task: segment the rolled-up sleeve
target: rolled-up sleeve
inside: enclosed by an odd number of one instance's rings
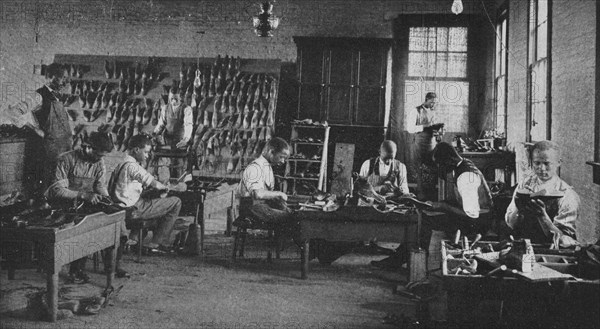
[[[267,189],[266,187],[264,174],[262,169],[260,165],[256,163],[252,163],[244,170],[242,178],[242,183],[248,193],[252,193],[252,191],[257,190]]]
[[[570,189],[566,192],[564,197],[559,201],[559,210],[557,214],[553,219],[554,225],[564,234],[571,237],[575,239],[576,237],[576,220],[578,216],[579,206],[580,200],[578,196],[574,191]]]
[[[370,165],[370,160],[365,160],[367,161],[364,161],[361,167],[359,174],[362,177],[366,177],[369,175]]]
[[[193,112],[191,107],[187,105],[184,109],[184,135],[182,140],[187,141],[189,141],[191,137],[193,129]]]
[[[516,224],[517,224],[519,213],[516,205],[515,198],[517,190],[516,188],[515,190],[512,199],[506,211],[505,217],[505,221],[508,226],[513,229],[514,229]]]
[[[55,171],[54,180],[53,184],[49,187],[47,191],[47,195],[48,199],[66,199],[71,200],[77,198],[79,194],[77,191],[71,190],[69,188],[69,182],[68,175],[73,164],[71,162],[68,157],[59,157]]]
[[[94,185],[94,189],[95,193],[105,196],[109,196],[108,192],[105,177],[106,170],[105,165],[103,161],[102,160],[95,170],[94,174],[95,180]]]
[[[406,165],[402,163],[399,163],[399,167],[398,174],[397,178],[398,186],[402,194],[406,194],[410,192],[409,191],[407,180],[407,172]]]
[[[462,200],[462,204],[463,210],[466,214],[468,216],[472,218],[479,218],[480,211],[478,190],[481,183],[480,177],[476,174],[469,172],[465,172],[460,175],[457,179],[457,188]]]
[[[142,185],[144,187],[148,187],[154,180],[154,176],[152,175],[140,165],[136,163],[132,163],[128,166],[127,170],[129,174],[129,177],[133,178],[130,180],[135,180],[139,181]]]

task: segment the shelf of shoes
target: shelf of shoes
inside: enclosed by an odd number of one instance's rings
[[[315,189],[326,191],[327,173],[327,163],[329,136],[330,127],[326,125],[300,124],[291,124],[291,139],[292,153],[286,164],[285,172],[283,176],[278,176],[283,191],[289,195],[308,195],[314,192]]]
[[[109,175],[123,157],[130,137],[139,133],[151,134],[158,121],[158,115],[168,101],[170,94],[179,93],[184,103],[192,107],[194,118],[194,128],[188,147],[194,155],[192,166],[194,176],[238,179],[244,167],[261,154],[267,142],[274,134],[280,65],[280,60],[246,59],[220,55],[214,58],[143,57],[56,54],[54,61],[63,65],[67,83],[59,92],[63,95],[62,99],[70,118],[73,132],[73,147],[78,148],[91,132],[96,130],[110,133],[115,143],[115,150],[105,158]],[[169,167],[158,169],[159,180],[169,179]]]

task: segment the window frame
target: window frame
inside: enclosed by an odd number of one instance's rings
[[[496,20],[496,29],[501,28],[500,34],[496,34],[496,48],[494,54],[494,128],[498,127],[498,101],[501,96],[504,104],[504,108],[502,128],[502,131],[506,137],[507,132],[508,120],[507,121],[508,113],[508,59],[509,21],[508,0],[498,10],[499,13]],[[498,74],[497,69],[499,64],[498,57],[502,52],[504,56],[504,62],[500,63],[503,67],[502,73]],[[503,95],[498,95],[498,80],[504,77]],[[497,48],[498,43],[503,48],[500,52]]]
[[[526,142],[535,142],[532,138],[532,125],[534,120],[533,115],[533,101],[532,80],[533,68],[542,61],[546,61],[546,78],[545,82],[546,92],[546,97],[545,101],[546,105],[546,134],[545,139],[550,141],[552,136],[551,132],[552,120],[551,87],[552,58],[551,57],[552,41],[552,0],[528,0],[528,7],[527,63],[527,83],[526,126]],[[538,21],[538,5],[540,1],[546,1],[547,6],[546,31],[547,36],[546,49],[546,56],[537,60],[538,30],[539,26]],[[532,14],[532,2],[535,2],[535,12]],[[535,32],[532,31],[532,25],[535,25]],[[535,23],[532,23],[532,18],[535,18]],[[533,38],[531,35],[535,33]]]
[[[597,91],[600,87],[600,70],[596,69],[596,73],[595,80],[595,121],[594,144],[594,148],[593,161],[587,161],[588,165],[592,166],[592,175],[594,183],[600,185],[600,93]],[[597,32],[600,31],[600,20],[596,19],[597,23],[596,26],[597,30],[596,37],[596,45],[600,45],[600,33]],[[597,17],[600,17],[600,2],[596,1],[596,13]],[[600,65],[600,52],[596,51],[596,68]]]

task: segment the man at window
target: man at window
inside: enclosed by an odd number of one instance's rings
[[[550,243],[555,241],[552,237],[556,237],[561,246],[566,247],[577,245],[575,228],[579,212],[579,197],[572,187],[562,180],[557,173],[561,163],[561,157],[559,147],[555,142],[547,141],[541,141],[533,145],[531,152],[531,157],[533,169],[533,173],[527,176],[519,184],[505,215],[505,221],[515,235],[525,238],[529,238],[532,242],[541,243]],[[520,200],[516,192],[525,190],[534,193],[544,190],[547,195],[559,195],[563,197],[543,201],[534,199]]]
[[[423,183],[423,165],[430,165],[431,152],[434,148],[440,135],[440,131],[445,124],[436,124],[434,110],[436,102],[436,94],[433,92],[428,92],[425,98],[425,102],[410,112],[407,121],[407,131],[413,135],[413,158],[414,164],[417,170],[417,187],[419,198],[426,198]]]

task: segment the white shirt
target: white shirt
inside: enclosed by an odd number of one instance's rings
[[[254,190],[265,190],[272,191],[274,188],[274,177],[273,170],[270,163],[261,155],[246,167],[242,175],[238,193],[240,197],[251,197]]]
[[[474,218],[479,218],[480,210],[478,189],[481,184],[480,176],[472,172],[465,172],[458,176],[456,180],[457,189],[460,196],[463,209],[467,216]]]
[[[430,125],[434,124],[434,119],[435,121],[433,110],[427,108],[422,105],[409,111],[407,120],[406,124],[406,128],[409,133],[415,133],[422,132],[424,127],[430,126]]]
[[[154,177],[149,173],[130,155],[126,155],[124,163],[116,167],[113,172],[109,189],[114,189],[114,193],[110,193],[115,200],[113,200],[127,207],[133,206],[139,199],[144,187],[149,186],[154,181]],[[118,178],[114,176],[118,174]]]
[[[566,235],[574,237],[576,222],[578,217],[580,200],[579,197],[572,187],[570,186],[560,178],[556,176],[545,182],[540,181],[534,172],[524,178],[515,191],[513,198],[507,209],[505,216],[505,220],[508,226],[513,228],[519,219],[519,212],[516,206],[515,200],[515,196],[518,189],[527,189],[533,192],[537,192],[544,189],[550,193],[555,192],[559,192],[565,195],[559,201],[559,210],[557,215],[550,220]]]

